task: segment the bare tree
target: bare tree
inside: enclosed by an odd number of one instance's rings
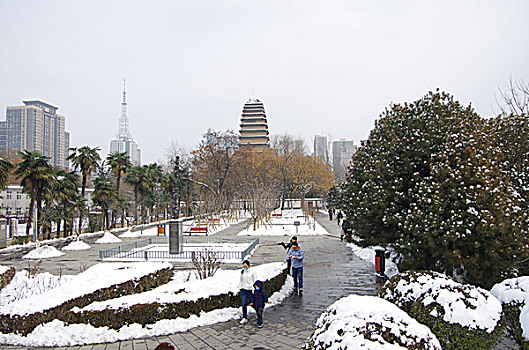
[[[514,79],[510,77],[508,86],[504,90],[498,88],[500,96],[496,101],[501,115],[509,115],[511,114],[516,115],[529,114],[529,83],[527,83],[522,79]]]
[[[195,270],[196,274],[199,279],[204,279],[213,276],[220,266],[222,262],[217,253],[213,251],[208,249],[201,250],[203,251],[194,252],[192,259],[192,263]]]

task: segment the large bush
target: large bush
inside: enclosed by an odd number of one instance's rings
[[[396,347],[408,349],[442,349],[434,334],[425,326],[417,322],[396,306],[380,298],[369,296],[350,295],[337,301],[326,310],[320,317],[317,322],[315,331],[303,349],[342,349],[355,349],[392,348]]]
[[[496,285],[492,288],[491,293],[502,302],[505,315],[507,333],[519,344],[522,349],[529,349],[529,276],[525,276],[517,278],[508,279]]]
[[[423,272],[409,271],[396,275],[388,280],[379,292],[379,296],[395,304],[418,321],[428,326],[437,337],[444,349],[493,349],[503,330],[502,311],[501,303],[489,292],[478,287],[458,283],[446,276],[435,272]]]
[[[419,100],[401,105],[396,104],[382,114],[368,138],[353,157],[346,181],[342,187],[344,192],[343,200],[346,213],[356,233],[366,245],[378,245],[393,244],[396,251],[401,255],[399,269],[435,270],[450,275],[459,275],[466,282],[489,288],[495,283],[509,277],[516,276],[527,253],[528,237],[527,230],[529,217],[521,206],[524,200],[512,185],[514,172],[509,172],[501,146],[491,141],[493,130],[487,122],[474,112],[472,108],[463,106],[447,93],[431,92]]]

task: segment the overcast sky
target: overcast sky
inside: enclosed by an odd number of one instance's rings
[[[304,137],[309,144],[314,134],[326,134],[332,139],[345,138],[359,141],[366,138],[380,113],[392,102],[412,101],[438,87],[451,93],[465,104],[471,103],[482,116],[492,116],[498,89],[506,86],[510,77],[529,80],[529,1],[383,1],[285,0],[103,1],[16,1],[0,0],[0,107],[5,120],[5,106],[21,105],[25,99],[39,99],[59,107],[59,113],[65,115],[72,146],[100,146],[105,154],[118,129],[123,78],[127,79],[128,113],[133,136],[139,143],[144,163],[163,159],[171,140],[193,149],[208,128],[237,130],[243,103],[254,95],[264,101],[271,134],[288,133]]]

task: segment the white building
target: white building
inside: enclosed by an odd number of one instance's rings
[[[333,168],[335,175],[335,177],[344,180],[345,176],[353,155],[359,147],[353,143],[355,142],[351,140],[340,139],[342,140],[332,141],[333,163]]]
[[[328,142],[327,136],[315,135],[314,140],[314,148],[313,155],[314,159],[318,158],[325,164],[329,164]]]
[[[126,92],[124,86],[122,106],[122,112],[119,121],[119,127],[117,135],[115,140],[110,140],[110,154],[119,153],[126,153],[130,158],[131,162],[133,166],[137,166],[141,165],[141,151],[138,146],[137,142],[133,139],[129,127],[129,122],[127,114]]]

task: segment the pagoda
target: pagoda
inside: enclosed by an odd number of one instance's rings
[[[266,116],[264,108],[263,102],[258,99],[249,99],[244,105],[242,113],[240,128],[240,136],[239,138],[241,147],[250,147],[256,149],[262,149],[269,148],[269,135]]]

